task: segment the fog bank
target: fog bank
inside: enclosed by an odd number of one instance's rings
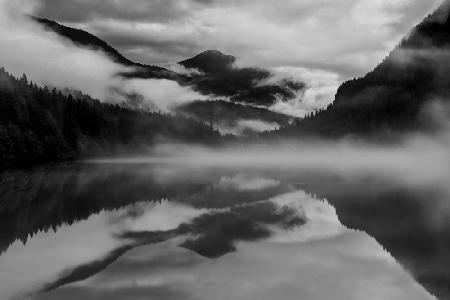
[[[350,176],[360,175],[386,176],[410,183],[418,183],[423,184],[447,181],[450,174],[450,154],[448,150],[450,146],[450,134],[443,133],[433,136],[418,135],[407,138],[402,143],[378,145],[355,140],[326,141],[322,140],[310,140],[286,141],[271,145],[267,144],[257,144],[241,146],[231,146],[219,148],[207,147],[194,145],[170,144],[159,145],[151,149],[148,154],[137,157],[126,157],[109,159],[91,160],[90,163],[123,163],[148,164],[161,163],[200,168],[211,167],[244,168],[310,171],[333,173]]]

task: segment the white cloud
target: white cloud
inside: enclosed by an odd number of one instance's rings
[[[289,101],[282,101],[280,100],[269,108],[270,110],[292,116],[299,117],[303,117],[307,114],[319,109],[324,109],[334,100],[334,96],[338,87],[339,87],[340,81],[339,75],[333,72],[314,69],[308,69],[300,67],[281,67],[272,69],[272,71],[275,75],[269,79],[269,83],[278,81],[288,77],[306,83],[307,87],[304,91],[299,92],[297,97]]]
[[[125,69],[116,64],[100,53],[75,47],[71,42],[60,40],[56,34],[44,30],[39,26],[30,22],[23,14],[25,6],[25,12],[30,12],[30,1],[22,1],[12,4],[5,0],[0,0],[0,65],[5,67],[10,72],[17,76],[26,73],[31,80],[41,85],[64,87],[81,90],[97,98],[103,99],[108,86],[115,83],[114,74]]]
[[[186,68],[180,64],[176,63],[168,63],[170,64],[165,64],[163,67],[171,71],[175,72],[179,74],[191,76],[192,75],[202,75],[202,72],[196,68]]]
[[[250,132],[254,133],[258,133],[266,131],[270,131],[275,130],[280,128],[279,124],[275,122],[267,122],[257,119],[241,119],[236,122],[237,123],[232,125],[228,124],[222,124],[218,123],[213,125],[223,134],[230,134],[239,136],[247,134]]]
[[[173,81],[164,79],[130,79],[117,83],[117,87],[119,88],[120,94],[110,91],[113,100],[126,103],[127,99],[123,97],[123,93],[128,94],[138,94],[142,103],[138,103],[138,107],[146,109],[149,108],[152,110],[159,110],[165,112],[170,112],[172,108],[184,104],[198,100],[205,100],[209,98],[192,90],[188,87],[184,87]]]
[[[238,127],[243,129],[244,130],[248,130],[246,129],[256,132],[260,132],[274,130],[279,129],[280,125],[274,122],[266,122],[259,120],[240,120],[237,125]]]

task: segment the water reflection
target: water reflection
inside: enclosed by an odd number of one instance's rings
[[[84,281],[62,287],[49,293],[39,295],[37,299],[138,299],[142,298],[159,299],[329,299],[432,299],[373,239],[361,232],[351,231],[340,225],[334,210],[329,204],[314,199],[302,192],[294,192],[269,200],[273,204],[299,209],[312,225],[308,227],[299,227],[291,231],[277,229],[275,236],[257,243],[241,242],[237,244],[237,251],[214,260],[210,260],[178,247],[171,241],[154,246],[135,248],[122,256],[104,271]],[[318,236],[313,235],[318,231],[326,233]]]
[[[437,185],[412,185],[395,182],[389,179],[369,178],[356,180],[334,179],[333,184],[325,184],[320,187],[316,186],[305,186],[305,189],[329,200],[336,209],[343,224],[351,228],[362,230],[372,236],[392,254],[419,282],[440,299],[450,299],[450,235],[450,194],[447,190],[448,186]]]
[[[0,177],[0,298],[9,299],[28,297],[32,299],[148,299],[433,299],[405,270],[412,272],[413,276],[431,292],[445,299],[450,278],[445,267],[449,256],[447,219],[441,216],[442,223],[430,225],[428,204],[446,197],[434,188],[413,190],[408,186],[372,178],[357,180],[331,175],[270,170],[246,170],[219,168],[192,168],[168,164],[75,164],[4,173]]]

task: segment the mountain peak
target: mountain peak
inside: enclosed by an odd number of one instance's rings
[[[234,56],[224,54],[217,50],[207,50],[189,59],[179,62],[179,64],[187,68],[195,68],[206,73],[215,73],[220,72],[231,67],[236,60]]]
[[[210,55],[219,56],[229,56],[223,53],[218,50],[214,50],[214,49],[212,50],[206,50],[197,55],[198,56],[212,56]]]

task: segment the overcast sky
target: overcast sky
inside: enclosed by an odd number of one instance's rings
[[[1,0],[6,6],[33,6],[25,12],[52,19],[66,25],[84,29],[102,38],[129,58],[139,62],[164,66],[193,56],[205,50],[215,49],[236,56],[238,65],[269,68],[277,78],[288,78],[303,81],[308,88],[288,103],[280,101],[272,106],[271,110],[297,116],[302,116],[317,109],[324,108],[332,101],[339,85],[347,79],[364,75],[378,64],[408,32],[428,14],[437,8],[442,0],[238,0],[45,0]],[[23,44],[11,53],[23,51]],[[78,89],[90,91],[81,84]],[[31,74],[26,68],[20,68],[21,72],[27,71]],[[30,55],[35,58],[41,55]]]
[[[76,0],[39,0],[43,3],[36,14],[50,18],[72,26],[83,28],[101,37],[118,49],[126,56],[144,63],[161,64],[190,57],[205,49],[215,49],[237,56],[241,63],[269,67],[305,67],[309,69],[321,69],[334,72],[345,78],[361,75],[373,68],[411,28],[425,16],[438,6],[441,0],[287,0],[280,1],[268,0]]]

